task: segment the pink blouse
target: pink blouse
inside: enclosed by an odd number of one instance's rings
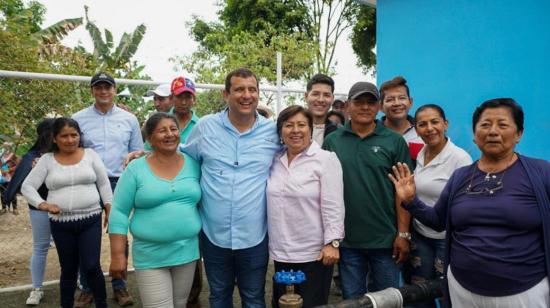
[[[343,179],[341,165],[335,153],[322,150],[316,142],[312,142],[311,146],[295,157],[289,166],[286,151],[275,156],[267,186],[267,208],[270,257],[278,262],[299,263],[315,261],[324,245],[328,244],[333,240],[344,238],[344,219],[345,213],[343,195]]]

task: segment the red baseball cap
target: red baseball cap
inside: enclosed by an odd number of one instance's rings
[[[193,81],[191,79],[182,77],[177,77],[172,81],[171,86],[171,91],[172,95],[178,95],[185,92],[188,92],[195,96],[195,85]]]

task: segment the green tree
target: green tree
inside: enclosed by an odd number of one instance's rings
[[[97,63],[96,72],[101,71],[105,71],[110,73],[119,78],[151,80],[151,78],[143,73],[145,66],[137,63],[133,58],[139,47],[146,32],[146,26],[143,24],[138,25],[131,33],[123,33],[117,45],[115,46],[114,39],[111,31],[107,29],[102,30],[88,17],[89,7],[85,5],[85,18],[86,22],[85,27],[89,34],[95,49],[89,52],[82,46],[76,46],[76,50],[88,55],[93,62]],[[132,96],[119,98],[120,102],[128,105],[141,122],[144,120],[154,107],[150,104],[145,104],[143,97],[148,88],[145,86],[137,86],[127,86]],[[117,88],[117,94],[126,88],[120,84]]]
[[[353,27],[351,36],[352,46],[353,49],[358,58],[358,65],[363,68],[365,73],[370,69],[374,68],[376,64],[376,56],[373,51],[376,44],[376,11],[373,7],[366,6],[362,6],[357,16],[357,21]]]
[[[359,63],[367,68],[374,64],[372,49],[374,45],[374,40],[372,36],[366,37],[361,36],[372,34],[371,27],[374,15],[357,3],[353,0],[275,0],[271,1],[263,0],[224,0],[219,3],[220,9],[218,13],[220,22],[208,23],[196,17],[191,24],[191,33],[204,51],[213,54],[219,53],[219,47],[227,45],[235,35],[240,35],[244,32],[254,35],[263,33],[268,34],[263,37],[265,46],[270,46],[272,37],[277,35],[300,34],[297,40],[306,40],[310,46],[313,46],[312,67],[304,71],[301,77],[307,78],[313,72],[332,73],[336,64],[334,56],[336,47],[342,39],[347,30],[354,28],[353,43],[358,46],[356,50],[359,59]],[[275,67],[274,61],[272,61],[269,65]],[[294,56],[286,54],[287,59]],[[366,52],[360,48],[368,48]]]
[[[89,89],[78,83],[69,83],[57,81],[32,80],[9,78],[0,78],[0,134],[7,137],[14,142],[16,150],[20,152],[27,148],[34,137],[36,124],[45,116],[68,115],[82,107],[81,102],[89,99]],[[18,71],[28,71],[49,73],[82,74],[89,74],[93,65],[86,57],[76,51],[64,50],[63,54],[40,54],[43,46],[41,41],[36,40],[33,35],[39,27],[34,23],[42,21],[41,16],[33,16],[29,15],[26,22],[19,16],[12,19],[9,13],[15,11],[13,7],[5,6],[1,8],[5,18],[0,21],[0,69]],[[25,11],[34,14],[43,14],[44,10],[35,9]],[[21,8],[16,1],[12,2],[16,8]]]
[[[110,31],[104,31],[106,37],[105,41],[100,41],[99,28],[88,20],[87,28],[94,40],[94,52],[88,52],[80,46],[73,49],[63,46],[60,42],[69,32],[82,24],[83,18],[64,19],[48,27],[42,27],[46,7],[35,1],[31,1],[26,4],[21,0],[2,0],[0,4],[0,69],[6,70],[91,76],[100,69],[110,71],[118,77],[134,79],[148,79],[142,73],[143,67],[132,59],[145,33],[145,25],[140,25],[130,34],[125,33],[115,49]],[[45,117],[68,116],[90,104],[92,100],[88,83],[84,83],[10,78],[0,78],[0,136],[13,141],[19,153],[27,149],[35,137],[35,125]],[[143,119],[148,111],[141,96],[146,91],[146,87],[135,86],[129,87],[134,96],[124,102],[135,110],[137,117]]]

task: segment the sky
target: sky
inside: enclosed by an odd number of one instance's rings
[[[83,17],[85,4],[89,7],[88,17],[101,29],[107,28],[113,33],[115,46],[124,32],[132,32],[139,24],[144,23],[147,27],[146,33],[134,58],[138,63],[146,66],[144,72],[158,82],[169,82],[179,74],[191,75],[181,71],[175,72],[173,63],[169,63],[169,58],[176,56],[191,55],[197,47],[197,43],[191,38],[186,23],[192,20],[192,16],[196,15],[208,21],[216,21],[218,8],[215,0],[190,1],[186,0],[159,0],[155,1],[105,0],[39,0],[47,9],[45,16],[44,26],[48,26],[63,19],[70,18]],[[336,86],[336,93],[346,93],[353,83],[357,81],[375,81],[370,74],[363,74],[356,64],[356,57],[347,38],[350,34],[346,34],[340,40],[336,52],[337,67],[334,78]],[[69,34],[63,41],[66,46],[73,47],[80,43],[88,50],[93,50],[93,45],[84,26],[80,26]]]

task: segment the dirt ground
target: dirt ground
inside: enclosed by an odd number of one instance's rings
[[[30,260],[32,252],[32,235],[27,203],[24,198],[18,195],[18,203],[19,215],[13,215],[11,212],[0,215],[0,288],[10,287],[31,284],[30,265]],[[48,253],[46,271],[44,281],[58,280],[60,272],[58,258],[55,247],[51,247]],[[110,260],[110,249],[108,235],[104,233],[102,241],[102,253],[101,262],[103,271],[108,271]],[[131,264],[131,257],[129,260]]]
[[[30,259],[32,252],[32,238],[28,207],[24,198],[18,196],[18,203],[19,215],[14,215],[10,212],[0,216],[0,289],[31,284],[30,265]],[[28,294],[29,290],[15,290],[10,292],[0,292],[0,307],[26,307],[24,303]],[[44,281],[58,280],[60,272],[58,258],[55,247],[51,247],[48,254],[46,270]],[[59,284],[44,286],[45,296],[40,307],[59,307]],[[103,272],[108,271],[110,260],[110,249],[108,235],[104,233],[102,245],[102,256],[101,261]],[[141,307],[139,296],[133,273],[130,273],[128,279],[129,290],[136,302],[133,307]],[[271,278],[273,274],[273,265],[270,261],[266,278],[266,304],[271,302]],[[200,297],[201,307],[208,307],[208,285],[203,271],[203,287]],[[235,287],[233,299],[235,308],[241,306],[237,288]],[[336,303],[342,301],[341,297],[332,294],[328,303]],[[108,297],[112,298],[110,285],[107,286]],[[119,307],[111,298],[109,305],[115,307]],[[106,277],[106,284],[110,284],[110,279]],[[131,255],[129,260],[131,268]]]

